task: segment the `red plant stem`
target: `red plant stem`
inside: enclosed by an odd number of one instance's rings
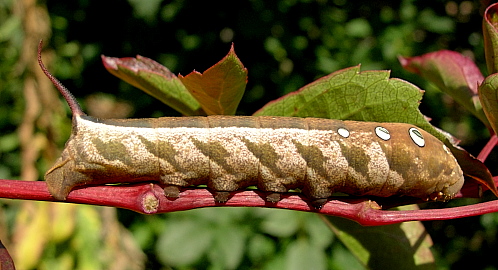
[[[325,214],[347,218],[366,226],[386,225],[410,221],[442,220],[474,216],[498,211],[498,200],[453,208],[403,211],[385,210],[380,210],[377,203],[366,198],[345,197],[331,200],[318,210],[309,205],[300,195],[288,194],[282,194],[282,200],[275,204],[267,202],[264,198],[264,193],[257,191],[245,191],[233,192],[228,202],[222,204],[215,202],[210,191],[203,189],[184,189],[181,193],[179,198],[172,200],[165,197],[161,186],[154,183],[141,183],[132,185],[116,185],[94,186],[76,189],[72,191],[65,202],[116,207],[127,209],[146,214],[156,214],[207,207],[227,206],[236,207],[263,207],[287,209]],[[56,201],[47,191],[46,183],[41,181],[0,180],[0,198],[48,201]]]
[[[8,251],[1,241],[0,242],[0,269],[3,270],[15,270],[15,266],[13,261]]]
[[[486,145],[481,151],[478,156],[477,159],[484,163],[490,153],[493,149],[498,143],[498,138],[496,134],[493,134],[490,139]]]

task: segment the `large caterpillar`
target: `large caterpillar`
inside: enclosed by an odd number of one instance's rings
[[[279,200],[279,193],[286,192],[290,189],[299,189],[317,205],[323,204],[335,191],[353,195],[386,197],[393,196],[408,196],[429,200],[449,200],[461,189],[464,180],[462,171],[453,155],[443,143],[425,131],[408,124],[346,121],[312,118],[234,116],[172,117],[145,119],[97,119],[86,115],[70,93],[44,66],[39,52],[38,59],[41,68],[66,99],[73,114],[72,133],[60,157],[45,176],[50,193],[58,200],[64,200],[75,186],[150,181],[157,181],[165,185],[165,196],[174,198],[179,196],[179,188],[204,184],[215,192],[215,199],[220,202],[227,201],[229,192],[252,186],[269,193],[267,199],[274,202]]]

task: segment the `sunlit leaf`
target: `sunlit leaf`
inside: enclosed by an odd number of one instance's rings
[[[314,117],[345,120],[384,122],[398,122],[409,123],[419,126],[441,139],[446,138],[431,125],[427,121],[418,109],[423,93],[419,88],[405,81],[398,79],[389,79],[390,71],[366,71],[360,72],[360,65],[332,73],[309,84],[296,91],[269,103],[253,115],[289,116],[304,117]]]
[[[197,101],[186,89],[180,80],[170,71],[165,67],[151,59],[139,55],[135,58],[118,58],[102,56],[102,60],[104,65],[109,72],[114,75],[140,89],[181,113],[188,116],[193,115],[205,115]]]
[[[189,91],[200,103],[205,112],[209,115],[234,115],[244,93],[247,81],[247,70],[236,55],[233,44],[228,54],[219,62],[201,74],[196,70],[185,76],[179,75],[179,78]]]
[[[13,251],[12,256],[19,269],[34,269],[43,251],[43,244],[49,239],[50,235],[46,233],[40,233],[41,231],[46,232],[49,228],[49,204],[42,202],[25,202],[19,212],[16,218],[16,228],[15,233],[18,234],[16,238],[17,242],[16,250]],[[44,213],[42,214],[33,215],[33,210],[36,213]],[[26,254],[30,254],[30,256],[26,256]]]

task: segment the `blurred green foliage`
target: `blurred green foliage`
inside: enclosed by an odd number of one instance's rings
[[[41,3],[49,10],[53,37],[45,42],[55,53],[50,70],[81,100],[101,91],[134,105],[134,117],[153,117],[178,114],[140,91],[108,74],[100,63],[100,55],[118,57],[142,55],[158,61],[176,73],[188,74],[194,69],[204,71],[224,56],[234,41],[237,54],[249,71],[249,84],[237,114],[251,114],[269,101],[295,90],[328,73],[361,63],[363,69],[391,69],[393,77],[403,78],[427,90],[421,106],[423,113],[433,118],[433,123],[463,139],[467,149],[476,154],[485,142],[487,134],[482,125],[420,78],[403,71],[397,60],[397,55],[412,56],[441,49],[457,50],[476,59],[479,66],[484,67],[481,27],[480,1],[404,0],[400,1],[292,0],[265,1],[261,0],[234,1],[150,0],[69,1],[55,0]],[[118,210],[119,221],[131,231],[147,256],[147,268],[178,269],[208,268],[213,269],[304,269],[362,269],[360,265],[316,215],[282,210],[234,208],[196,210],[157,216],[144,216],[124,210]],[[14,0],[0,1],[0,146],[0,178],[18,179],[21,171],[20,146],[16,131],[22,120],[24,107],[22,69],[19,65],[25,36],[21,20],[14,11],[18,3]],[[497,215],[490,214],[480,217],[424,223],[433,240],[437,263],[440,268],[460,268],[471,260],[475,269],[496,269],[493,252],[498,249],[496,241]],[[65,248],[51,241],[45,244],[45,265],[52,265]],[[4,202],[3,224],[14,224],[16,216],[16,203]],[[92,233],[82,233],[79,240],[94,246],[97,240],[84,238]],[[47,163],[39,160],[40,180]],[[89,99],[82,107],[91,108]],[[79,262],[87,260],[82,252]]]
[[[328,259],[334,247],[334,238],[331,232],[317,215],[309,213],[299,213],[270,209],[230,208],[222,209],[205,209],[173,213],[165,220],[159,217],[145,217],[146,223],[136,224],[130,229],[135,232],[138,241],[145,250],[154,250],[160,263],[181,269],[185,265],[196,268],[205,268],[208,264],[210,269],[244,269],[248,268],[277,269],[301,269],[309,267],[313,269],[329,269],[331,263]],[[354,262],[350,265],[362,269],[351,255],[345,255]],[[144,224],[155,224],[155,226],[144,226]]]
[[[9,11],[12,4],[7,1],[0,5],[0,53],[2,61],[0,61],[0,153],[0,178],[13,179],[19,176],[20,168],[20,159],[18,150],[19,146],[19,140],[16,133],[16,129],[22,120],[23,109],[22,86],[23,82],[18,79],[18,70],[16,73],[16,63],[19,57],[21,46],[22,48],[23,33],[20,19],[14,16],[10,16]]]

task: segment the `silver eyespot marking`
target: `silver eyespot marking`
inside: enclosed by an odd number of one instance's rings
[[[337,131],[339,135],[345,138],[348,138],[350,136],[350,132],[347,129],[343,128],[339,128]]]
[[[408,130],[409,134],[414,143],[420,147],[424,147],[425,145],[425,140],[423,136],[419,130],[413,127]]]
[[[378,126],[378,127],[375,128],[375,132],[378,137],[386,141],[390,139],[391,137],[390,133],[386,128]]]

